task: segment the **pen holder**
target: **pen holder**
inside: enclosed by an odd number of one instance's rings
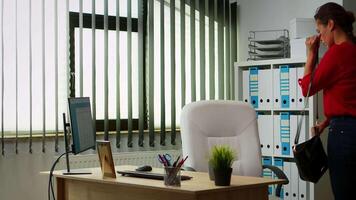
[[[164,185],[169,186],[181,186],[181,172],[180,167],[177,167],[168,166],[164,167]]]

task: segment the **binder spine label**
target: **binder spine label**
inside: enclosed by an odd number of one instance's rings
[[[289,108],[290,106],[290,87],[289,70],[289,66],[287,65],[282,65],[284,66],[280,66],[280,87],[281,103],[281,107],[284,108]]]
[[[259,97],[258,95],[259,91],[258,80],[258,69],[257,67],[253,67],[249,69],[250,74],[249,75],[249,91],[251,103],[254,108],[258,108],[258,102]]]
[[[284,112],[280,114],[280,138],[282,150],[282,155],[290,155],[290,115],[288,112]]]
[[[274,158],[274,166],[275,166],[282,170],[283,172],[283,168],[284,164],[283,159],[279,158]],[[282,186],[280,194],[280,199],[284,199],[284,190],[283,186]],[[277,178],[276,176],[275,178]]]
[[[272,165],[272,158],[270,157],[263,157],[262,160],[263,165]],[[263,172],[263,177],[270,178],[272,178],[272,171],[268,169],[264,169]],[[272,195],[273,189],[273,187],[272,186],[268,186],[268,194],[271,195]]]

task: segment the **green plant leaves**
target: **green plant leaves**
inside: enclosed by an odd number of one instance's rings
[[[222,146],[216,145],[211,149],[211,153],[209,158],[209,162],[215,170],[222,170],[226,169],[231,168],[231,167],[233,163],[236,158],[236,152],[230,147],[226,145],[220,145]]]

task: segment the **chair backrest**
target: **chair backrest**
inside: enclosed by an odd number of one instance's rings
[[[211,147],[218,144],[226,144],[237,150],[238,160],[233,163],[233,174],[249,176],[262,176],[262,171],[261,150],[257,122],[257,116],[255,110],[247,103],[235,101],[201,101],[188,104],[183,109],[181,115],[181,127],[182,149],[184,156],[189,155],[185,165],[199,171],[208,172],[208,157]]]

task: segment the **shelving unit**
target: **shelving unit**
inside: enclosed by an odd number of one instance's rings
[[[300,59],[279,59],[255,61],[251,61],[235,63],[235,88],[236,100],[247,102],[252,104],[255,109],[258,116],[259,131],[261,143],[261,149],[263,158],[262,162],[275,165],[279,167],[286,173],[290,180],[290,185],[284,186],[283,193],[283,199],[298,199],[302,200],[333,199],[331,191],[328,174],[325,174],[323,178],[316,184],[308,183],[300,180],[293,157],[292,148],[296,132],[297,122],[301,116],[304,105],[304,100],[297,79],[302,77],[304,72],[305,59]],[[300,142],[310,138],[309,132],[310,128],[316,121],[315,116],[317,101],[321,101],[322,97],[320,94],[318,99],[314,96],[309,98],[309,104],[306,110],[302,128]],[[271,192],[270,199],[276,199],[271,187]],[[265,171],[264,175],[270,176],[270,173]],[[319,105],[319,114],[323,113],[322,112]]]

